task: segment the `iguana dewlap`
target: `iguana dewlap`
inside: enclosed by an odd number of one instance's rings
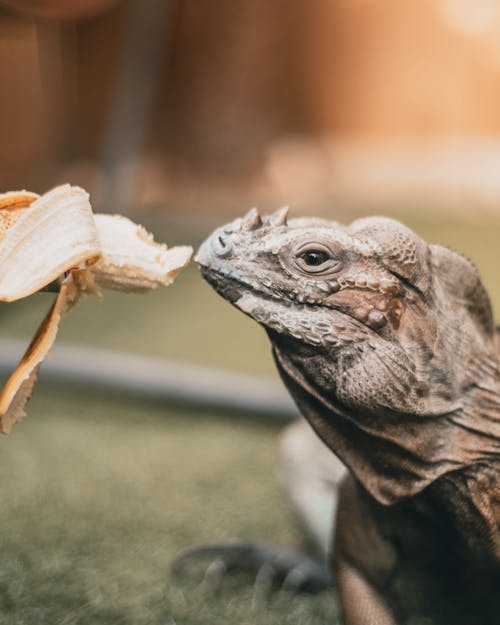
[[[288,221],[285,209],[263,219],[254,209],[245,216],[217,230],[204,243],[196,256],[204,276],[224,298],[265,327],[270,339],[278,369],[293,398],[318,435],[349,469],[348,477],[341,483],[333,558],[345,621],[349,625],[383,625],[415,623],[499,625],[500,621],[500,399],[499,351],[489,299],[476,269],[460,254],[438,245],[429,245],[401,223],[385,218],[359,219],[346,228],[327,220],[299,219]],[[426,619],[417,620],[420,608]]]

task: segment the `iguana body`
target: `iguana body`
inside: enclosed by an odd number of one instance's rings
[[[500,621],[500,405],[499,342],[495,333],[489,299],[475,268],[459,254],[440,246],[429,245],[400,223],[384,218],[361,219],[344,228],[331,221],[308,219],[287,222],[284,210],[263,219],[253,210],[245,217],[216,231],[201,247],[197,259],[207,280],[225,298],[265,327],[283,380],[302,413],[325,444],[350,470],[340,485],[333,558],[346,625],[386,625],[423,622],[413,619],[421,612],[434,623],[497,625]]]

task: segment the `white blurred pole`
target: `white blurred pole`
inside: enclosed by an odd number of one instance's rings
[[[96,390],[118,392],[122,395],[139,397],[192,408],[203,411],[246,415],[285,423],[299,416],[298,410],[281,384],[255,376],[118,351],[59,344],[54,350],[54,355],[43,362],[39,380],[60,384],[71,384],[87,388],[89,392]],[[11,373],[26,347],[25,341],[11,339],[0,339],[0,376],[5,377]]]

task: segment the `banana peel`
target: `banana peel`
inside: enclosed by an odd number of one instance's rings
[[[51,290],[55,287],[58,292],[52,305],[19,363],[0,392],[0,432],[7,434],[25,413],[24,408],[32,393],[37,380],[39,367],[54,343],[61,320],[78,302],[82,295],[90,293],[102,297],[102,288],[131,292],[148,292],[159,286],[168,286],[191,258],[192,248],[186,245],[168,249],[166,245],[157,243],[143,227],[122,216],[93,214],[87,193],[79,187],[62,185],[41,196],[25,191],[0,194],[0,302],[12,302],[42,290]]]

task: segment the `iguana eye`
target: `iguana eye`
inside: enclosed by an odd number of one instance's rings
[[[322,273],[337,267],[339,265],[339,261],[327,247],[319,244],[309,244],[300,248],[295,252],[294,257],[295,264],[305,273]]]
[[[312,267],[317,267],[323,264],[330,258],[327,253],[319,250],[312,250],[301,253],[300,257],[303,261],[305,265]]]

